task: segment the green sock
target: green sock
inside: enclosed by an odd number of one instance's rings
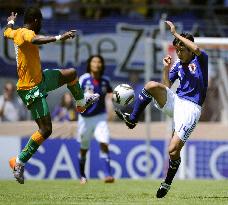
[[[24,163],[26,163],[32,156],[37,150],[38,149],[40,145],[36,143],[33,139],[30,138],[24,149],[22,150],[18,157],[19,157],[19,160]]]
[[[78,81],[75,85],[67,85],[67,87],[70,91],[75,99],[76,100],[80,100],[84,98],[84,93]]]

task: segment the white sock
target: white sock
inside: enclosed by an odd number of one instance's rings
[[[18,163],[22,165],[23,166],[26,164],[24,163],[20,160],[18,156],[17,155],[16,162],[17,163]]]
[[[85,106],[86,104],[86,99],[88,99],[92,94],[93,96],[93,93],[87,92],[84,93],[84,98],[80,100],[76,100],[76,105],[79,106]]]

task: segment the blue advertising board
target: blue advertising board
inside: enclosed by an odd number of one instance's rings
[[[148,150],[144,140],[111,140],[110,149],[111,165],[113,174],[115,178],[134,178],[132,179],[144,178],[148,173],[148,165],[149,167],[149,173],[151,178],[159,178],[163,177],[167,167],[166,141],[162,140],[152,140],[152,141]],[[36,154],[32,157],[26,165],[25,174],[25,178],[40,179],[45,179],[68,178],[76,179],[79,178],[78,161],[78,153],[80,146],[78,142],[74,139],[50,139],[45,142],[38,150]],[[190,141],[186,144],[184,153],[186,160],[185,164],[186,168],[186,178],[212,178],[219,179],[228,177],[228,142],[224,141]],[[89,178],[103,178],[104,175],[102,169],[99,156],[99,144],[94,140],[92,140],[91,145],[90,152],[88,152],[86,168],[86,173]],[[21,148],[23,148],[29,138],[23,138],[21,141]],[[149,154],[149,161],[148,158],[148,152]]]

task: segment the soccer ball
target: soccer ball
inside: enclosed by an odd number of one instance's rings
[[[135,95],[134,90],[130,85],[126,84],[121,84],[119,85],[114,89],[112,98],[113,102],[122,106],[125,106],[131,104],[134,100]]]

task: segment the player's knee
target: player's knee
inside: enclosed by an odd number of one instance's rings
[[[151,91],[156,88],[159,87],[159,83],[154,81],[150,81],[146,83],[145,88],[147,90]]]
[[[69,68],[69,71],[71,75],[73,81],[77,76],[77,71],[73,68]]]
[[[64,76],[64,83],[69,83],[74,82],[77,77],[77,71],[73,68],[69,68],[63,72],[65,73]]]

